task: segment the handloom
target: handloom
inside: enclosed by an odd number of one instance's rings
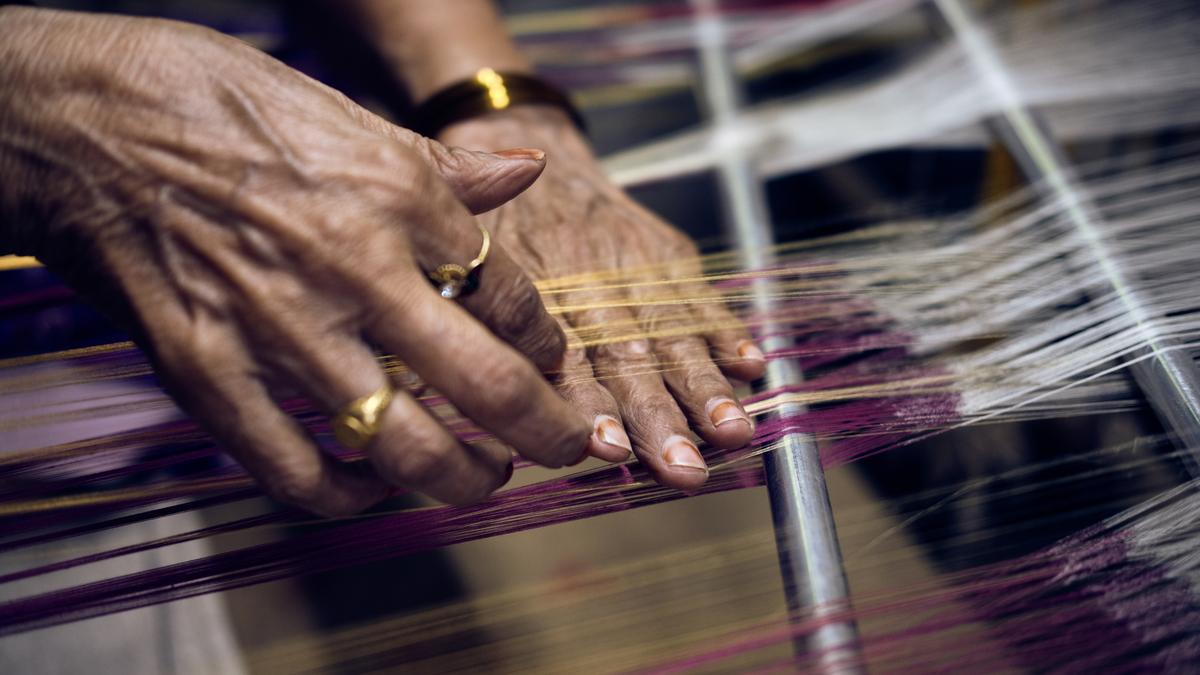
[[[822,464],[833,466],[894,449],[955,427],[1021,419],[1098,415],[1139,408],[1141,397],[1123,375],[1166,354],[1183,355],[1194,374],[1196,298],[1196,146],[1183,141],[1149,155],[1136,152],[1071,168],[1070,189],[1085,196],[1089,220],[1123,278],[1136,280],[1139,316],[1095,256],[1096,239],[1080,231],[1078,214],[1055,177],[1034,173],[1032,187],[945,222],[892,218],[875,227],[774,246],[761,241],[739,253],[715,253],[703,259],[713,294],[691,295],[696,279],[676,278],[670,269],[589,272],[541,283],[543,294],[566,297],[580,287],[636,285],[643,302],[727,302],[767,341],[774,370],[801,367],[808,380],[776,376],[746,402],[760,420],[754,444],[736,452],[710,453],[710,493],[762,484],[757,460],[785,458],[799,438],[820,441]],[[1000,642],[974,652],[966,644],[954,664],[1015,669],[1009,643],[1037,669],[1056,658],[1062,669],[1083,671],[1121,659],[1124,668],[1180,669],[1197,658],[1195,580],[1197,548],[1195,483],[1186,481],[1115,517],[1031,556],[950,575],[950,589],[913,589],[902,597],[856,597],[854,607],[836,606],[729,631],[718,646],[658,665],[665,669],[703,668],[781,641],[815,644],[799,655],[803,664],[833,669],[890,663],[897,670],[923,670],[919,640],[973,621],[992,624]],[[142,384],[148,368],[129,344],[111,345],[5,361],[2,393],[9,401],[53,391],[48,404],[3,420],[9,438],[36,437],[40,428],[68,424],[109,425],[114,433],[59,444],[24,446],[0,459],[7,486],[1,507],[5,552],[170,513],[245,498],[254,490],[236,469],[217,463],[129,487],[114,487],[131,475],[204,462],[220,454],[161,394]],[[605,513],[683,498],[653,485],[633,465],[593,470],[504,492],[479,507],[412,509],[355,519],[331,529],[10,602],[0,608],[0,632],[13,631]],[[1168,38],[1193,27],[1172,3],[1147,3],[1179,23],[1142,38],[1142,62],[1118,64],[1144,75],[1137,87],[1157,86],[1167,110],[1200,89],[1195,73],[1183,72],[1194,52]],[[271,512],[3,576],[4,584],[129,553],[303,518],[293,513]],[[715,123],[703,161],[721,161],[722,171],[754,178],[757,145],[738,135],[745,119],[732,109]],[[859,647],[808,639],[880,614],[929,611],[929,620],[864,637]],[[1193,449],[1188,430],[1168,423],[1165,435],[1143,439],[1166,459],[1185,461]],[[958,112],[957,125],[1012,115],[1014,107],[987,96]],[[355,457],[328,444],[328,427],[300,400],[288,405],[335,453]],[[71,302],[69,292],[6,298],[6,311],[35,302]],[[1099,105],[1107,93],[1084,85],[1069,93]],[[915,130],[891,129],[891,143],[928,134],[918,119]],[[863,149],[847,138],[845,150],[816,149],[817,161]],[[423,402],[454,420],[444,401],[430,392]],[[616,338],[606,334],[575,336],[586,345]],[[704,326],[667,326],[660,331],[702,331]],[[1148,351],[1147,330],[1162,342]],[[480,434],[459,422],[464,439]],[[1148,94],[1134,112],[1151,108]],[[394,373],[404,365],[384,360]]]

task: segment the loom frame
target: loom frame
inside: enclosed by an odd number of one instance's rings
[[[1142,392],[1165,429],[1171,434],[1185,473],[1194,478],[1200,477],[1200,372],[1180,345],[1157,334],[1143,295],[1125,274],[1120,256],[1112,252],[1096,224],[1104,220],[1099,211],[1072,177],[1071,162],[1043,119],[1022,102],[1000,56],[992,46],[971,9],[961,0],[929,0],[936,10],[933,14],[934,30],[957,42],[971,65],[1004,104],[1002,114],[988,121],[988,130],[1010,154],[1027,180],[1061,205],[1097,266],[1102,270],[1110,288],[1119,298],[1143,337],[1144,347],[1141,352],[1126,358],[1135,384]]]
[[[796,661],[811,659],[816,671],[825,674],[864,673],[856,623],[852,619],[848,584],[817,443],[811,434],[795,431],[784,434],[777,449],[764,455],[763,463],[789,620],[821,619],[820,625],[811,631],[799,632],[792,642]],[[775,263],[773,251],[775,239],[764,190],[752,158],[735,143],[728,143],[716,167],[720,194],[727,217],[723,220],[745,269],[767,269]],[[716,0],[690,0],[694,11],[699,74],[703,99],[720,144],[722,130],[728,130],[736,120],[742,99],[738,78],[728,50],[724,27]],[[795,359],[779,359],[767,362],[766,389],[778,389],[803,382],[803,374]],[[766,280],[758,279],[752,285],[752,306],[757,314],[770,317],[775,303]],[[763,330],[762,348],[768,353],[790,347],[792,340],[767,326]],[[789,402],[771,414],[777,418],[803,414],[805,406]]]

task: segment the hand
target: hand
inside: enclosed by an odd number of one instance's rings
[[[354,513],[401,484],[454,504],[479,500],[504,482],[511,467],[508,449],[498,444],[463,445],[405,392],[399,390],[366,452],[371,471],[327,457],[271,397],[283,390],[298,391],[331,415],[351,401],[375,391],[387,382],[369,343],[397,355],[469,417],[528,458],[556,467],[582,458],[591,426],[559,398],[535,367],[558,368],[565,338],[502,243],[493,247],[477,292],[458,303],[441,299],[422,272],[446,261],[464,264],[477,254],[482,239],[471,214],[503,203],[532,183],[544,167],[540,154],[518,151],[500,155],[451,150],[387,123],[338,94],[242,43],[206,29],[165,21],[6,8],[0,12],[0,210],[6,224],[0,245],[36,256],[127,325],[147,351],[168,389],[275,497],[323,514]]]
[[[734,317],[720,303],[678,304],[638,304],[638,300],[662,293],[661,287],[635,286],[630,289],[584,289],[556,298],[561,306],[618,305],[570,312],[564,318],[564,329],[601,339],[625,336],[623,341],[599,344],[589,349],[569,348],[559,391],[594,424],[589,452],[614,462],[627,458],[630,447],[661,484],[686,489],[698,487],[707,477],[705,464],[688,437],[689,426],[714,447],[737,448],[752,439],[752,423],[736,399],[726,375],[741,379],[761,378],[765,370],[763,356]],[[498,240],[530,275],[539,280],[600,270],[628,270],[631,279],[694,279],[700,272],[697,248],[688,237],[639,206],[604,176],[583,138],[560,111],[541,107],[520,107],[450,126],[441,136],[445,142],[472,148],[496,148],[512,142],[533,143],[547,151],[548,165],[541,179],[520,197],[481,217]],[[699,298],[708,294],[705,285],[683,282],[669,290],[679,297]],[[630,340],[630,325],[638,332],[652,337]],[[663,335],[673,328],[681,328],[682,335]],[[699,333],[686,331],[699,326],[712,327]],[[649,277],[638,270],[656,269]]]

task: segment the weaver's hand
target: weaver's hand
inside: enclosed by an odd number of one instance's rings
[[[387,382],[370,344],[396,354],[468,416],[527,457],[553,467],[581,459],[591,427],[557,395],[530,360],[547,370],[559,367],[565,339],[529,281],[500,245],[492,247],[478,291],[460,303],[440,298],[423,273],[443,262],[467,263],[478,253],[482,238],[470,212],[490,209],[525,189],[542,171],[541,153],[515,152],[503,156],[446,149],[378,119],[338,94],[240,42],[205,29],[172,22],[10,8],[0,9],[0,210],[4,252],[33,253],[131,328],[180,404],[206,426],[275,497],[321,513],[353,513],[385,495],[388,484],[408,486],[450,503],[479,500],[504,482],[511,467],[507,448],[462,444],[403,390],[384,411],[379,432],[365,449],[373,471],[356,470],[325,455],[272,397],[282,391],[298,392],[331,414]]]
[[[719,304],[639,304],[640,300],[664,296],[662,284],[608,288],[598,286],[553,297],[565,309],[565,327],[595,344],[587,350],[569,347],[560,392],[594,424],[590,453],[614,461],[627,458],[629,446],[662,484],[685,489],[698,487],[707,478],[705,464],[688,437],[689,426],[715,447],[730,448],[745,444],[752,436],[752,423],[736,400],[726,375],[741,379],[755,379],[764,373],[763,355],[728,311]],[[687,279],[699,274],[696,246],[688,237],[640,207],[603,175],[584,140],[560,111],[539,107],[520,107],[450,126],[442,135],[444,142],[475,148],[496,148],[511,142],[537,143],[548,152],[548,166],[539,181],[522,196],[482,217],[516,261],[535,278],[544,279],[596,271],[626,270],[631,280]],[[667,287],[666,293],[695,299],[706,295],[703,284],[683,283]],[[623,336],[628,339],[605,344],[604,340]],[[697,335],[695,327],[708,326]]]

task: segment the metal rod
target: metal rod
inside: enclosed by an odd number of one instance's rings
[[[783,436],[779,448],[765,455],[764,464],[787,603],[793,620],[828,616],[829,622],[793,640],[798,659],[811,660],[812,667],[822,673],[862,673],[856,625],[846,617],[850,606],[846,577],[817,444],[810,434],[795,432]],[[729,215],[727,222],[738,244],[742,264],[749,269],[764,269],[774,264],[774,239],[762,184],[751,159],[732,142],[717,167],[722,197]],[[714,0],[693,0],[703,92],[718,141],[732,132],[741,98],[737,77],[727,52],[723,26]],[[765,384],[772,389],[802,382],[804,376],[794,359],[769,361]],[[760,279],[753,287],[753,306],[758,315],[771,318],[775,304],[768,281]],[[762,347],[768,352],[791,347],[791,340],[766,326]],[[774,415],[785,417],[804,413],[803,405],[785,405]]]
[[[1200,373],[1186,351],[1177,343],[1161,334],[1142,294],[1125,275],[1118,255],[1111,250],[1100,227],[1103,217],[1084,192],[1074,182],[1065,154],[1044,125],[1023,103],[1000,57],[968,8],[959,0],[933,0],[950,30],[979,76],[985,81],[1002,103],[1002,114],[993,120],[993,127],[1028,179],[1058,200],[1106,278],[1141,334],[1146,351],[1136,355],[1130,367],[1132,374],[1166,429],[1172,432],[1179,447],[1192,451],[1182,455],[1185,468],[1194,476],[1200,477]]]

